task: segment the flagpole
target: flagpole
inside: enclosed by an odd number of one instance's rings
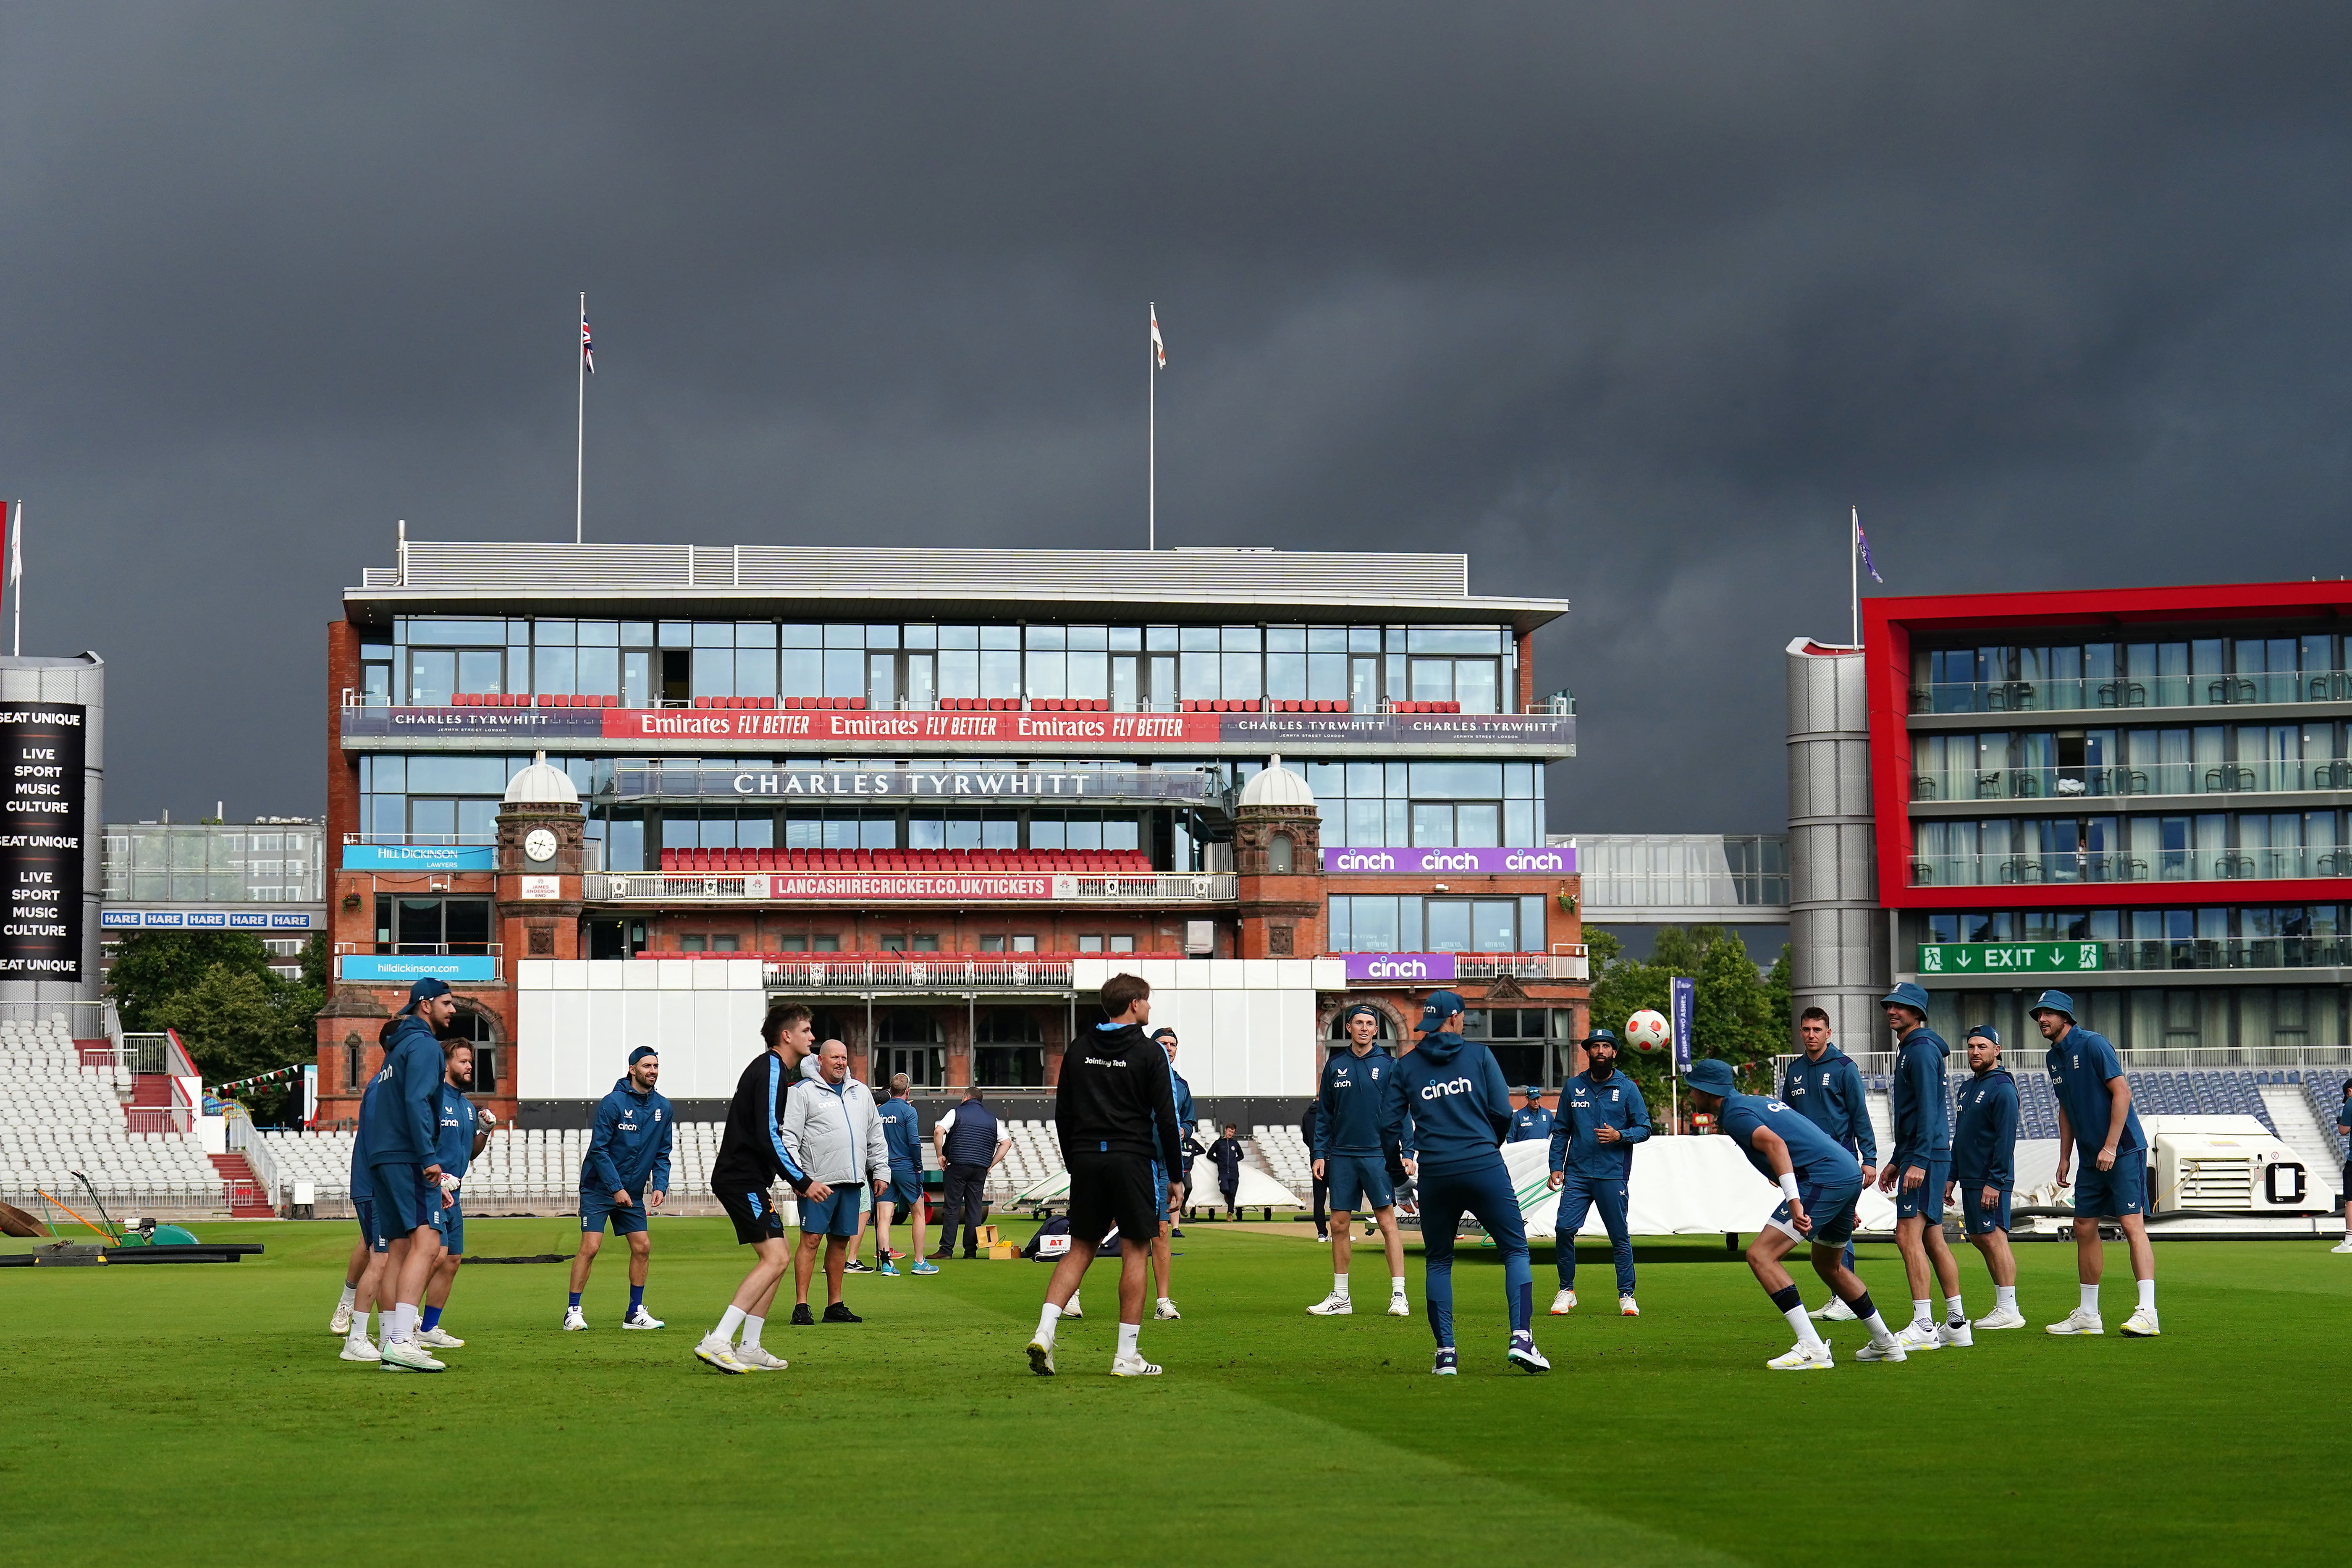
[[[1850,583],[1850,601],[1852,608],[1852,646],[1858,649],[1862,642],[1859,626],[1859,557],[1860,537],[1858,519],[1858,505],[1853,509],[1850,528],[1849,551]]]
[[[586,353],[583,345],[577,353],[576,376],[578,384],[578,398],[575,458],[575,545],[583,542],[584,513],[584,385]],[[584,290],[580,295],[581,320],[585,326]]]
[[[14,523],[9,541],[10,552],[10,574],[15,581],[14,622],[12,631],[12,657],[21,657],[21,619],[22,603],[21,542],[16,531],[21,530],[23,503],[21,498],[16,504]]]
[[[1157,348],[1147,343],[1147,370],[1150,390],[1148,400],[1149,417],[1148,458],[1148,549],[1156,551],[1156,405]],[[1150,318],[1156,329],[1156,300],[1150,305]]]

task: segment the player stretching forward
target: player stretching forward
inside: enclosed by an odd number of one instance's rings
[[[730,1102],[719,1150],[710,1170],[713,1189],[733,1226],[739,1244],[755,1247],[756,1260],[715,1328],[696,1344],[694,1355],[725,1373],[783,1370],[788,1363],[766,1351],[759,1342],[779,1284],[792,1265],[793,1247],[785,1240],[781,1213],[769,1199],[770,1184],[782,1180],[802,1195],[823,1201],[831,1189],[809,1180],[788,1152],[781,1134],[782,1114],[814,1043],[812,1010],[798,1003],[776,1002],[769,1007],[761,1029],[766,1049],[748,1065]]]
[[[614,1232],[625,1237],[628,1249],[629,1303],[621,1326],[626,1330],[658,1330],[666,1325],[645,1310],[643,1298],[649,1273],[650,1240],[648,1207],[659,1207],[667,1196],[674,1123],[671,1105],[656,1089],[660,1065],[653,1047],[638,1046],[630,1052],[625,1074],[595,1109],[591,1142],[581,1170],[581,1243],[571,1271],[570,1296],[562,1329],[574,1331],[587,1329],[581,1298],[604,1237],[608,1215]]]
[[[1529,1373],[1550,1370],[1532,1338],[1532,1279],[1522,1215],[1500,1149],[1513,1120],[1508,1088],[1490,1051],[1458,1034],[1465,1004],[1456,993],[1443,989],[1429,996],[1419,1026],[1423,1040],[1389,1074],[1381,1145],[1400,1147],[1409,1114],[1419,1143],[1419,1205],[1425,1257],[1424,1308],[1437,1343],[1433,1373],[1454,1376],[1459,1365],[1454,1329],[1452,1271],[1455,1236],[1465,1210],[1476,1217],[1502,1253],[1510,1328],[1507,1361]]]
[[[446,1183],[463,1178],[472,1160],[482,1152],[496,1118],[488,1110],[477,1110],[466,1096],[473,1082],[473,1048],[467,1041],[444,1042],[445,1073],[438,1119],[437,1159],[445,1175],[445,1195],[440,1219],[442,1247],[425,1297],[418,1342],[432,1348],[462,1348],[465,1341],[444,1331],[439,1324],[462,1260],[464,1239],[461,1188]]]
[[[1834,1365],[1832,1346],[1821,1337],[1781,1258],[1802,1242],[1810,1241],[1812,1268],[1870,1331],[1871,1342],[1855,1352],[1858,1361],[1906,1361],[1907,1352],[1875,1309],[1860,1279],[1842,1261],[1842,1251],[1853,1231],[1863,1177],[1857,1161],[1803,1115],[1776,1099],[1738,1094],[1731,1064],[1711,1058],[1696,1063],[1683,1079],[1698,1110],[1712,1113],[1757,1170],[1780,1186],[1785,1199],[1748,1249],[1746,1258],[1761,1287],[1799,1335],[1794,1348],[1765,1363],[1772,1370],[1831,1370]]]
[[[1050,1279],[1037,1331],[1026,1349],[1031,1369],[1039,1375],[1055,1375],[1054,1348],[1059,1321],[1095,1255],[1097,1242],[1116,1225],[1124,1242],[1118,1291],[1120,1325],[1111,1373],[1122,1377],[1159,1375],[1162,1369],[1141,1357],[1138,1342],[1142,1317],[1148,1249],[1164,1211],[1167,1184],[1181,1158],[1170,1071],[1164,1047],[1144,1032],[1150,1018],[1150,985],[1139,977],[1122,973],[1108,977],[1098,994],[1106,1018],[1067,1050],[1056,1084],[1055,1126],[1070,1182],[1068,1195],[1071,1244]]]
[[[2058,1183],[2066,1185],[2070,1160],[2079,1152],[2081,1166],[2074,1204],[2081,1300],[2076,1310],[2045,1331],[2060,1335],[2104,1333],[2097,1300],[2104,1255],[2097,1220],[2114,1217],[2126,1237],[2139,1302],[2121,1329],[2127,1337],[2155,1337],[2160,1332],[2155,1298],[2154,1256],[2145,1230],[2147,1140],[2132,1103],[2131,1089],[2111,1042],[2075,1023],[2068,994],[2052,989],[2041,994],[2030,1013],[2050,1047],[2045,1061],[2059,1106]]]
[[[2020,1115],[2019,1099],[2013,1077],[2000,1066],[2000,1043],[1997,1031],[1988,1024],[1969,1029],[1964,1043],[1973,1078],[1961,1087],[1953,1142],[1952,1201],[1958,1208],[1966,1233],[1983,1256],[1997,1290],[1995,1310],[1973,1324],[1978,1330],[2021,1329],[2026,1321],[2015,1305],[2016,1264],[2009,1242],[2015,1145]]]
[[[1618,1045],[1612,1030],[1596,1029],[1585,1042],[1588,1068],[1564,1088],[1549,1141],[1549,1186],[1562,1194],[1555,1220],[1556,1262],[1559,1288],[1549,1311],[1561,1316],[1575,1309],[1575,1239],[1590,1207],[1598,1207],[1612,1244],[1621,1316],[1639,1316],[1627,1207],[1633,1145],[1647,1140],[1652,1131],[1643,1099],[1631,1080],[1614,1073]]]
[[[1388,1315],[1409,1316],[1402,1239],[1396,1223],[1393,1189],[1388,1173],[1391,1152],[1382,1149],[1381,1126],[1386,1089],[1398,1067],[1388,1050],[1375,1048],[1380,1017],[1371,1005],[1360,1004],[1347,1015],[1348,1049],[1327,1058],[1318,1093],[1313,1175],[1328,1187],[1334,1285],[1329,1296],[1307,1310],[1313,1315],[1345,1315],[1352,1312],[1350,1290],[1351,1226],[1360,1203],[1370,1211],[1384,1245],[1391,1287]]]

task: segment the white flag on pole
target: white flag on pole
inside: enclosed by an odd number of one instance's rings
[[[1150,341],[1156,363],[1158,368],[1164,369],[1166,363],[1164,347],[1160,328],[1156,321],[1156,306],[1151,310],[1150,321]]]

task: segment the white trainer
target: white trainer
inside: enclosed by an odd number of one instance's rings
[[[1531,1334],[1513,1334],[1507,1351],[1507,1360],[1512,1364],[1530,1373],[1551,1371],[1551,1364],[1537,1347]]]
[[[2126,1337],[2158,1337],[2160,1333],[2158,1315],[2154,1309],[2138,1305],[2122,1325],[2121,1331]]]
[[[462,1348],[467,1342],[463,1339],[453,1335],[436,1325],[430,1329],[421,1330],[416,1337],[419,1343],[436,1349],[447,1349]]]
[[[1322,1316],[1349,1315],[1352,1313],[1351,1297],[1333,1291],[1321,1300],[1307,1309],[1308,1314]]]
[[[1387,1310],[1387,1315],[1401,1317],[1410,1316],[1412,1310],[1407,1296],[1402,1290],[1392,1292]]]
[[[1940,1345],[1950,1348],[1969,1348],[1972,1346],[1971,1326],[1965,1321],[1956,1325],[1947,1321],[1937,1323],[1936,1331]]]
[[[1122,1377],[1145,1377],[1160,1375],[1163,1368],[1147,1361],[1139,1352],[1116,1355],[1111,1369],[1112,1375]]]
[[[2347,1239],[2329,1250],[2335,1254],[2352,1254],[2352,1234],[2347,1234]]]
[[[1822,1342],[1818,1352],[1801,1342],[1793,1346],[1790,1352],[1768,1361],[1766,1364],[1769,1370],[1791,1371],[1833,1370],[1835,1364],[1830,1343]]]
[[[367,1363],[380,1362],[381,1354],[375,1344],[364,1336],[346,1339],[340,1354],[340,1359],[350,1362]]]
[[[658,1330],[666,1327],[666,1321],[655,1318],[640,1304],[635,1310],[625,1316],[621,1326],[625,1330],[648,1331]]]
[[[413,1341],[388,1341],[381,1347],[380,1363],[383,1370],[436,1373],[446,1370],[445,1363],[429,1354],[420,1344]]]
[[[1624,1294],[1620,1296],[1619,1310],[1621,1316],[1631,1317],[1637,1317],[1641,1315],[1640,1310],[1633,1296],[1630,1294]]]
[[[1915,1321],[1895,1334],[1896,1342],[1906,1351],[1930,1351],[1941,1348],[1942,1342],[1935,1325]]]
[[[1858,1321],[1853,1310],[1843,1300],[1833,1296],[1831,1301],[1823,1307],[1811,1311],[1808,1316],[1816,1321]]]
[[[1161,1297],[1157,1301],[1153,1315],[1156,1321],[1175,1321],[1181,1319],[1181,1314],[1171,1299]]]
[[[1032,1372],[1040,1376],[1054,1376],[1056,1372],[1054,1358],[1054,1346],[1044,1340],[1033,1340],[1027,1347],[1027,1353]]]
[[[1084,1317],[1080,1302],[1080,1292],[1074,1291],[1069,1300],[1064,1308],[1061,1316],[1069,1319],[1079,1319]]]
[[[744,1367],[752,1372],[778,1372],[787,1369],[788,1360],[772,1354],[761,1345],[738,1345],[734,1351],[735,1359]]]
[[[714,1334],[707,1334],[694,1348],[694,1356],[724,1373],[738,1374],[750,1371],[751,1367],[739,1358],[731,1343]]]
[[[1994,1310],[1985,1317],[1975,1321],[1973,1327],[1979,1331],[2015,1330],[2026,1326],[2027,1320],[2015,1307],[1997,1307]]]
[[[579,1331],[587,1330],[588,1324],[582,1310],[575,1307],[569,1307],[566,1311],[562,1326],[565,1331]]]
[[[353,1313],[352,1306],[339,1303],[331,1318],[331,1332],[340,1337],[348,1337],[352,1322]]]
[[[1560,1316],[1569,1315],[1578,1305],[1575,1291],[1564,1289],[1558,1291],[1549,1309],[1549,1315]]]
[[[2061,1321],[2048,1325],[2045,1331],[2053,1335],[2100,1335],[2104,1333],[2103,1320],[2095,1310],[2078,1307]]]
[[[1854,1360],[1862,1362],[1879,1362],[1900,1363],[1907,1360],[1908,1352],[1899,1335],[1884,1345],[1874,1342],[1865,1343],[1854,1352]]]

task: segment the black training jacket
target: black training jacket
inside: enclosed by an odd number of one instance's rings
[[[1102,1152],[1129,1153],[1157,1161],[1164,1172],[1181,1172],[1181,1161],[1170,1066],[1163,1047],[1136,1025],[1102,1025],[1082,1031],[1065,1054],[1057,1083],[1055,1124],[1065,1161],[1077,1153]]]

